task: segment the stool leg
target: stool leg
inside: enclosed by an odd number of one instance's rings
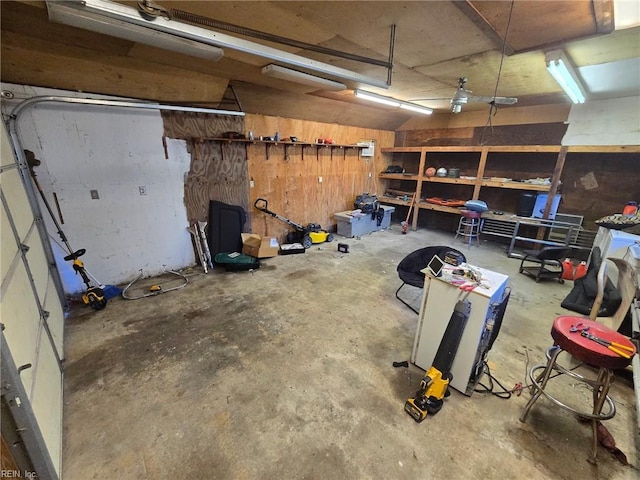
[[[602,367],[599,371],[597,379],[593,389],[593,397],[594,403],[593,414],[598,415],[600,414],[609,391],[612,375],[610,370]],[[597,463],[598,441],[597,429],[599,420],[593,419],[591,420],[592,434],[592,447],[591,456],[587,459],[590,463],[595,464]]]
[[[534,403],[539,399],[548,381],[558,356],[563,351],[559,346],[553,346],[554,350],[550,357],[544,370],[537,378],[534,382],[532,373],[535,366],[530,371],[530,377],[534,385],[533,395],[532,396],[524,408],[519,420],[524,423],[529,412]]]
[[[463,234],[463,218],[460,218],[459,223],[457,228],[455,238],[454,236],[454,241],[456,240],[459,235]]]

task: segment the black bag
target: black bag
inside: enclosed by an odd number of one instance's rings
[[[367,193],[363,193],[362,195],[358,195],[355,200],[354,205],[356,209],[360,209],[364,213],[371,213],[373,214],[378,211],[379,205],[378,199],[376,195],[370,195]]]

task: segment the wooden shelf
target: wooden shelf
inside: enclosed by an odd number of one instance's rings
[[[418,174],[405,174],[399,173],[401,174],[389,173],[380,173],[378,178],[384,179],[407,180],[412,180],[417,181],[418,179]]]
[[[353,144],[348,145],[346,144],[332,144],[301,142],[283,141],[265,140],[253,139],[255,140],[245,139],[235,139],[219,137],[207,138],[198,137],[191,140],[202,142],[203,141],[209,141],[233,143],[256,144],[294,146],[309,147],[322,147],[334,149],[336,148],[341,149],[364,149],[369,147]]]
[[[551,207],[551,202],[557,190],[567,151],[572,151],[570,147],[564,147],[557,145],[514,145],[512,146],[427,146],[405,147],[383,147],[380,152],[387,154],[414,154],[403,156],[403,163],[411,162],[410,170],[414,170],[417,165],[418,174],[380,174],[379,179],[384,180],[407,180],[416,181],[415,190],[418,198],[422,198],[434,196],[431,192],[435,191],[431,184],[465,185],[473,187],[466,199],[478,200],[482,188],[494,188],[549,193],[546,210]],[[549,172],[549,176],[554,175],[549,184],[530,183],[526,181],[514,181],[493,177],[486,171],[491,164],[492,154],[497,154],[494,158],[503,158],[505,153],[522,154],[556,154],[557,158],[555,167],[553,172]],[[476,162],[475,176],[469,176],[464,178],[440,177],[427,177],[424,173],[426,164],[430,163],[429,158],[432,153],[450,153],[455,155],[451,158],[456,158],[455,154],[465,154],[465,161],[469,162],[474,157]],[[419,211],[428,210],[459,214],[460,208],[433,204],[423,201],[418,203],[413,217],[412,228],[416,230]],[[580,151],[597,151],[599,147],[574,147]],[[615,151],[634,151],[634,148],[626,147]],[[601,151],[608,152],[612,151],[610,147],[602,147]],[[438,162],[442,162],[442,155],[435,157]],[[398,205],[408,205],[408,202],[399,201]],[[531,172],[539,176],[541,172]]]
[[[502,181],[488,180],[484,180],[481,182],[481,186],[486,187],[503,188],[507,189],[524,190],[532,191],[549,192],[551,185],[549,184],[536,184],[524,182]]]
[[[453,207],[433,204],[426,202],[418,202],[418,208],[426,210],[439,211],[443,212],[450,213],[460,214],[461,208],[459,207]]]
[[[476,183],[476,179],[459,178],[441,177],[423,177],[422,180],[424,182],[443,183],[448,184],[473,185],[477,184]]]
[[[412,200],[406,201],[394,197],[390,197],[382,196],[377,198],[381,204],[382,203],[397,205],[404,206],[409,206]]]

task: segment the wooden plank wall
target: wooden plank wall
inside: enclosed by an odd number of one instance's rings
[[[621,212],[627,201],[640,201],[640,155],[633,153],[575,153],[569,152],[561,177],[562,185],[560,189],[562,199],[558,212],[584,216],[583,226],[591,230],[598,229],[594,221],[604,216]],[[527,125],[495,126],[487,132],[481,127],[403,130],[397,132],[396,146],[442,145],[533,145],[537,144],[560,145],[567,128],[565,123],[545,123]],[[530,153],[508,154],[491,154],[485,176],[517,178],[550,177],[557,155],[546,153]],[[488,203],[490,207],[507,211],[515,211],[521,191],[502,189],[482,188],[480,197]],[[461,168],[462,175],[473,175],[478,162],[474,159],[470,161],[462,154],[456,156],[457,164],[452,166],[442,162],[444,166]],[[455,196],[456,192],[445,185],[430,185],[431,191],[444,197]],[[445,225],[444,216],[421,215],[421,225],[423,218],[432,220],[436,217],[438,227]],[[427,164],[438,166],[438,155],[433,153],[428,156]],[[597,186],[590,185],[587,176],[595,176]]]
[[[253,131],[255,138],[262,136],[274,136],[277,131],[282,139],[294,136],[300,141],[312,142],[317,138],[332,138],[336,144],[350,145],[362,140],[375,140],[375,157],[361,157],[357,149],[344,149],[308,146],[288,146],[280,145],[267,147],[263,144],[257,143],[248,145],[249,176],[254,186],[249,193],[251,208],[248,212],[251,220],[252,231],[263,235],[277,237],[281,242],[292,229],[288,225],[253,208],[254,201],[258,198],[266,198],[269,203],[269,209],[299,224],[318,223],[325,229],[333,230],[335,224],[334,213],[353,209],[353,203],[357,195],[365,192],[383,194],[379,189],[377,174],[385,169],[390,159],[380,153],[380,147],[393,147],[395,135],[393,131],[378,130],[277,117],[247,115],[245,122],[246,131]]]
[[[208,218],[209,200],[216,200],[244,207],[249,218],[244,230],[283,240],[292,229],[286,224],[255,209],[253,205],[257,198],[266,198],[269,203],[269,209],[299,224],[318,223],[325,228],[333,231],[335,224],[333,213],[353,209],[354,198],[363,192],[378,193],[378,173],[385,169],[390,159],[380,153],[380,148],[394,146],[394,131],[377,130],[277,117],[250,115],[244,117],[171,112],[162,112],[166,137],[186,139],[191,158],[191,165],[185,181],[185,203],[189,223]],[[375,140],[375,157],[361,157],[358,149],[289,145],[269,145],[262,143],[233,143],[206,139],[217,138],[230,131],[246,134],[252,130],[255,136],[274,136],[277,131],[283,139],[294,135],[300,141],[312,142],[317,138],[332,138],[336,144],[350,145],[362,140]]]
[[[418,146],[427,145],[431,146],[450,145],[559,145],[567,129],[567,125],[563,123],[549,123],[545,124],[536,124],[483,127],[450,128],[434,129],[423,129],[398,131],[396,146]]]
[[[165,134],[169,138],[186,139],[191,158],[190,169],[185,179],[185,204],[189,222],[207,221],[209,213],[209,200],[215,200],[234,205],[241,205],[247,212],[249,208],[248,197],[248,164],[244,144],[232,144],[206,140],[208,138],[220,138],[223,133],[231,131],[244,132],[244,117],[237,116],[217,115],[162,111]]]

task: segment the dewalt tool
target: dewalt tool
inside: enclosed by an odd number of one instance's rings
[[[443,406],[443,399],[449,395],[448,386],[453,377],[450,371],[470,313],[471,305],[467,298],[474,286],[465,286],[461,300],[457,301],[432,365],[426,373],[415,396],[407,400],[404,407],[405,411],[411,415],[417,423],[422,422],[428,415],[437,413]]]
[[[86,272],[83,261],[78,258],[86,253],[86,249],[80,249],[64,257],[64,261],[72,261],[73,268],[76,273],[80,275],[87,288],[85,292],[82,295],[82,299],[85,304],[96,310],[100,310],[106,308],[107,302],[103,288],[100,286],[92,286],[91,281]]]

